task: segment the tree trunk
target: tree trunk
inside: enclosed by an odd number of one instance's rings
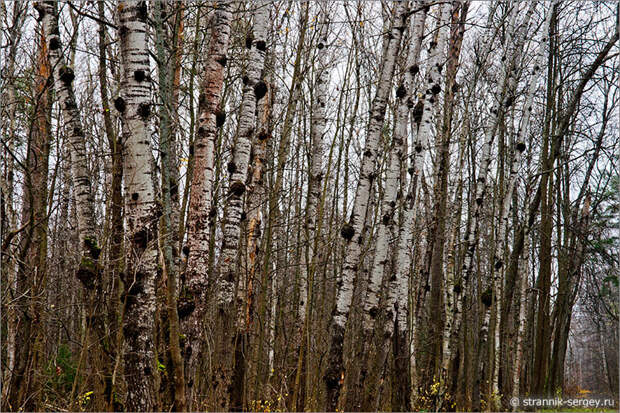
[[[386,106],[402,35],[407,23],[408,15],[408,6],[405,2],[395,4],[390,31],[389,41],[382,59],[382,67],[376,94],[371,106],[365,146],[360,169],[360,178],[355,195],[353,208],[349,222],[342,227],[341,234],[347,243],[341,284],[338,288],[336,296],[336,308],[332,315],[329,331],[330,348],[328,358],[328,368],[324,378],[327,397],[326,410],[334,411],[338,405],[338,400],[340,395],[341,381],[344,377],[343,350],[345,327],[347,321],[352,300],[354,278],[358,270],[359,261],[364,237],[363,230],[365,226],[372,184],[377,175],[376,162],[385,115]]]
[[[243,210],[243,196],[245,192],[253,137],[256,124],[256,106],[267,94],[267,84],[261,79],[265,60],[267,26],[269,15],[269,9],[266,3],[257,3],[253,12],[252,36],[245,73],[242,99],[238,122],[237,139],[232,150],[232,161],[228,163],[229,184],[223,220],[223,240],[218,264],[216,292],[218,324],[227,329],[217,340],[221,346],[215,353],[216,370],[223,369],[222,376],[217,379],[216,400],[219,409],[228,409],[243,410],[243,400],[245,376],[245,356],[249,318],[248,308],[246,304],[249,292],[247,274],[239,267],[238,252],[240,247],[241,225]],[[235,303],[235,286],[237,286]]]
[[[178,225],[178,214],[173,218],[173,209],[178,209],[178,168],[176,164],[176,158],[174,128],[176,108],[175,80],[177,56],[178,28],[173,26],[171,37],[164,26],[165,13],[173,10],[166,10],[164,6],[172,7],[159,1],[154,3],[155,10],[154,17],[156,32],[156,47],[159,65],[159,86],[161,106],[159,113],[159,146],[161,153],[161,160],[162,214],[160,236],[161,253],[166,286],[167,327],[169,342],[169,348],[172,371],[172,380],[174,403],[172,407],[174,411],[184,411],[186,402],[185,395],[184,367],[180,346],[180,333],[179,318],[177,308],[177,276],[179,269],[178,233],[176,229]],[[171,41],[172,53],[167,53],[164,45],[167,41]],[[177,11],[174,21],[179,25],[181,17]]]
[[[44,294],[46,283],[47,262],[48,186],[48,166],[51,138],[50,123],[51,101],[50,91],[47,84],[51,71],[47,57],[48,42],[43,31],[37,39],[37,65],[34,86],[32,93],[32,112],[29,131],[24,179],[21,225],[25,228],[20,244],[18,267],[15,292],[16,296],[15,303],[17,310],[17,327],[15,333],[16,350],[15,355],[15,364],[10,383],[9,396],[7,401],[9,409],[14,410],[34,411],[40,409],[41,389],[42,384],[39,372],[43,362],[42,346],[43,342],[45,309]]]
[[[151,105],[150,98],[150,78],[147,36],[147,2],[121,0],[118,5],[119,13],[119,30],[122,76],[120,96],[115,100],[115,106],[121,115],[124,144],[123,166],[127,244],[126,267],[124,273],[125,296],[124,325],[124,359],[127,390],[126,409],[136,411],[157,410],[156,367],[153,322],[155,315],[155,282],[157,275],[157,221],[161,213],[155,199],[154,177],[150,139],[147,128]]]
[[[230,24],[232,19],[231,4],[223,2],[216,9],[213,17],[214,23],[211,33],[211,40],[209,56],[205,65],[202,90],[199,100],[200,115],[193,148],[194,164],[187,222],[188,232],[186,249],[188,254],[184,288],[179,297],[179,313],[185,338],[182,344],[185,363],[186,387],[186,399],[188,411],[194,410],[194,388],[199,357],[202,353],[203,333],[202,321],[207,309],[206,301],[209,277],[210,223],[210,207],[212,202],[215,144],[219,126],[216,118],[222,119],[223,113],[220,108],[220,103],[230,35]]]
[[[326,121],[326,109],[330,76],[327,47],[328,43],[329,23],[329,16],[326,3],[322,1],[319,20],[321,25],[317,47],[318,63],[316,70],[312,104],[311,135],[311,145],[312,151],[309,168],[307,199],[306,203],[304,240],[306,248],[302,255],[302,262],[300,270],[300,300],[298,313],[299,341],[298,359],[292,405],[297,411],[304,411],[304,398],[302,393],[305,385],[310,336],[311,310],[310,303],[312,299],[315,274],[318,265],[323,265],[319,260],[323,257],[316,255],[317,251],[321,251],[320,236],[323,225],[323,204],[321,196],[324,176],[323,161],[325,149]]]

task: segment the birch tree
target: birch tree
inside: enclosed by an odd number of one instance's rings
[[[185,290],[180,293],[179,302],[179,312],[185,337],[183,344],[183,355],[185,359],[186,390],[186,398],[189,410],[193,409],[193,393],[197,364],[202,347],[203,334],[202,321],[207,309],[206,301],[209,276],[208,271],[210,206],[212,201],[215,145],[215,139],[224,119],[220,105],[225,67],[226,67],[232,15],[229,2],[223,2],[215,9],[209,54],[204,71],[198,109],[200,113],[193,148],[194,163],[187,223],[188,231],[186,248],[188,252],[185,276]]]
[[[152,320],[155,315],[155,283],[157,268],[157,222],[161,212],[155,198],[153,179],[151,144],[147,128],[151,109],[150,94],[150,73],[147,34],[148,3],[136,1],[119,1],[119,30],[122,76],[120,94],[113,103],[121,116],[124,145],[123,169],[125,202],[125,218],[127,245],[126,267],[124,277],[125,290],[124,305],[124,371],[128,389],[126,403],[127,409],[137,411],[157,409],[156,380],[157,371]]]
[[[331,319],[330,332],[330,347],[328,359],[329,367],[324,378],[326,387],[328,410],[335,410],[340,393],[340,376],[344,375],[343,356],[343,346],[346,322],[348,317],[351,304],[353,289],[353,280],[358,268],[364,229],[370,197],[371,187],[376,176],[376,163],[381,134],[385,117],[386,106],[402,35],[406,27],[408,16],[408,5],[404,3],[398,3],[394,5],[389,37],[382,61],[382,69],[375,97],[371,106],[364,153],[361,162],[360,175],[350,219],[341,229],[341,234],[347,242],[341,285],[337,290],[336,307]]]

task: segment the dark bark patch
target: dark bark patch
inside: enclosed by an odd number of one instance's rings
[[[390,221],[390,216],[387,214],[382,217],[382,222],[384,225],[388,225]]]
[[[491,288],[487,288],[481,295],[481,301],[486,307],[490,307],[492,303],[492,292]]]
[[[264,141],[270,138],[270,134],[266,131],[262,131],[258,134],[258,138],[260,141]]]
[[[257,49],[261,51],[265,51],[266,49],[266,42],[263,40],[259,40],[256,44]]]
[[[420,123],[422,118],[424,106],[423,101],[419,100],[413,110],[412,115],[414,119],[414,121],[418,124]]]
[[[374,320],[376,317],[378,313],[378,308],[375,306],[373,306],[369,311],[369,313],[370,317]]]
[[[59,69],[60,80],[64,83],[68,85],[75,79],[75,75],[73,69],[69,68],[71,67],[64,66]]]
[[[320,50],[324,48],[324,45],[321,41],[317,46],[318,49]]]
[[[434,95],[436,95],[440,93],[441,91],[441,86],[439,84],[435,84],[431,89],[431,93]]]
[[[142,250],[146,249],[148,243],[148,239],[149,239],[147,231],[146,232],[145,228],[134,233],[132,241],[135,246]]]
[[[341,235],[344,239],[348,241],[352,239],[352,238],[355,233],[353,226],[348,223],[345,223],[341,229]]]
[[[495,269],[497,270],[501,269],[501,268],[503,265],[503,261],[501,260],[497,260],[495,264]]]
[[[86,289],[94,289],[94,282],[97,277],[97,268],[96,261],[91,258],[87,256],[83,256],[80,263],[79,267],[76,273],[76,277],[79,279]]]
[[[191,315],[192,313],[195,309],[195,303],[191,300],[187,301],[182,301],[178,303],[177,309],[178,315],[180,319],[184,319]]]
[[[84,245],[87,249],[91,257],[96,260],[99,258],[102,249],[98,246],[97,242],[94,238],[90,237],[85,237],[84,241]]]
[[[135,71],[134,72],[134,78],[137,82],[141,82],[145,80],[146,79],[146,75],[144,70],[137,70]]]
[[[230,188],[230,192],[237,196],[242,196],[245,191],[245,184],[240,181],[236,181],[231,184]]]
[[[415,151],[418,153],[422,152],[422,146],[419,144],[418,143],[415,147]]]
[[[266,82],[260,81],[254,86],[254,91],[256,98],[257,101],[263,98],[265,95],[267,91],[267,87],[265,83]]]
[[[245,221],[247,219],[247,215],[245,211],[244,210],[241,214],[240,219],[241,221]]]
[[[245,39],[245,45],[247,49],[250,49],[252,45],[253,39],[254,41],[252,34],[248,34]]]
[[[206,108],[207,103],[207,99],[205,93],[203,92],[202,91],[199,95],[198,103],[200,111],[204,111]]]
[[[184,245],[186,246],[183,246],[182,251],[185,256],[189,256],[190,249],[188,245]]]
[[[73,136],[80,136],[80,137],[84,136],[84,133],[80,126],[75,126],[73,130]]]
[[[402,99],[406,95],[407,91],[404,85],[402,84],[397,88],[396,92],[396,96],[398,99]]]
[[[56,50],[60,48],[61,44],[60,39],[57,37],[52,37],[49,42],[49,46],[50,50]]]
[[[139,197],[139,194],[137,193],[132,193],[131,198],[133,199],[131,200],[137,201]]]
[[[227,62],[227,58],[226,56],[222,56],[218,58],[217,57],[216,62],[219,64],[223,67],[226,67]]]
[[[460,283],[456,283],[453,288],[454,293],[459,294],[461,293],[462,289],[462,288]]]
[[[231,161],[227,164],[227,169],[230,174],[233,174],[237,170],[235,162]]]
[[[140,1],[137,6],[137,17],[142,21],[146,21],[148,16],[148,9],[147,2],[145,1]]]
[[[150,104],[146,103],[141,103],[138,107],[137,111],[138,115],[144,120],[147,120],[150,115]]]
[[[123,98],[119,96],[114,101],[114,105],[117,111],[121,113],[123,113],[124,112],[126,108],[126,104],[124,99]]]
[[[409,72],[413,75],[417,74],[419,71],[419,67],[416,63],[409,68]]]
[[[221,110],[217,110],[215,114],[216,118],[216,125],[218,128],[222,126],[225,122],[226,118],[226,114],[225,112]]]
[[[77,108],[77,106],[76,102],[72,99],[69,99],[65,101],[65,108],[68,110],[72,110]]]
[[[130,286],[127,291],[127,295],[130,296],[134,296],[134,297],[143,293],[144,291],[144,287],[141,280],[144,277],[140,274],[136,274],[136,280]]]
[[[119,29],[119,35],[122,39],[123,38],[127,35],[129,30],[126,26],[122,25]]]
[[[172,179],[170,179],[169,185],[170,195],[172,199],[177,199],[178,197],[178,183]]]
[[[247,85],[249,82],[249,77],[246,75],[245,74],[242,78],[242,83],[243,85]]]
[[[45,9],[41,3],[35,2],[33,8],[38,12],[37,21],[41,22],[45,15],[46,14]]]
[[[523,142],[518,142],[516,146],[516,148],[519,152],[523,152],[526,148],[526,144]]]
[[[476,198],[475,203],[476,201],[476,204],[480,206],[482,204],[483,200],[481,197],[477,197],[479,198]]]

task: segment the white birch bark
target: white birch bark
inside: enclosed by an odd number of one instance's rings
[[[179,308],[182,330],[186,337],[183,344],[187,392],[186,397],[188,408],[192,409],[192,396],[197,362],[202,346],[202,320],[206,311],[206,296],[208,286],[209,234],[210,209],[212,198],[214,171],[215,142],[218,132],[217,118],[220,113],[218,108],[221,98],[230,34],[230,25],[232,18],[230,2],[220,2],[215,10],[211,34],[209,55],[205,65],[199,102],[199,121],[194,143],[194,164],[187,222],[188,236],[187,241],[188,258],[185,276],[185,290],[180,293]]]
[[[299,317],[300,323],[303,323],[306,317],[306,310],[309,299],[308,280],[308,275],[313,269],[316,264],[315,249],[317,242],[316,238],[317,226],[318,210],[321,194],[321,188],[324,176],[323,163],[325,148],[325,140],[327,91],[330,78],[328,67],[327,38],[329,26],[327,12],[323,9],[327,6],[322,3],[321,7],[320,20],[321,30],[317,47],[317,61],[316,76],[312,106],[311,136],[312,140],[312,156],[310,161],[306,216],[306,238],[307,248],[300,274],[300,294]]]
[[[17,49],[21,39],[22,28],[26,15],[27,4],[13,3],[13,16],[8,38],[10,45],[8,49],[8,55],[4,63],[5,77],[7,83],[0,96],[3,101],[0,123],[2,130],[2,141],[8,141],[8,151],[3,151],[0,160],[6,170],[6,180],[2,179],[1,188],[3,200],[6,206],[5,212],[8,223],[8,228],[2,228],[5,232],[14,231],[17,226],[17,214],[14,208],[15,185],[14,175],[15,161],[9,154],[13,153],[16,143],[16,112],[17,106],[16,97],[15,64]],[[8,400],[12,378],[12,374],[15,366],[17,319],[17,310],[13,299],[17,293],[17,270],[15,261],[2,254],[2,275],[6,279],[8,288],[5,292],[5,298],[11,300],[6,309],[6,366],[2,368],[2,397],[4,401]],[[2,22],[7,21],[7,3],[1,3],[0,8],[0,18]],[[6,27],[2,27],[3,32]]]
[[[77,275],[87,289],[93,289],[98,281],[97,263],[100,251],[97,241],[94,218],[94,202],[85,142],[85,134],[82,124],[73,88],[74,72],[63,55],[63,48],[60,36],[58,16],[58,2],[46,1],[34,4],[42,19],[42,26],[48,42],[48,57],[53,73],[53,85],[59,104],[65,129],[68,135],[69,147],[71,158],[71,166],[76,202],[78,231],[82,256]]]
[[[375,97],[372,103],[363,156],[361,161],[360,176],[356,191],[352,212],[348,223],[343,226],[341,233],[347,242],[345,253],[341,284],[336,293],[336,307],[333,313],[330,328],[330,339],[331,343],[328,361],[329,366],[325,376],[325,383],[327,387],[327,402],[328,410],[335,410],[338,402],[341,376],[343,372],[343,346],[345,325],[347,321],[352,300],[353,286],[353,281],[358,269],[364,235],[363,230],[366,223],[366,219],[372,185],[377,173],[376,163],[389,93],[402,35],[407,23],[408,15],[408,2],[399,2],[394,4],[393,21],[389,33],[389,41],[382,58],[381,71]]]
[[[493,279],[495,296],[498,304],[495,331],[495,352],[493,384],[493,391],[498,394],[499,354],[499,330],[501,311],[501,286],[500,277],[503,266],[503,258],[508,228],[510,207],[523,155],[526,149],[525,141],[529,130],[534,95],[538,86],[538,77],[546,57],[547,41],[552,11],[555,1],[546,15],[542,30],[541,42],[530,71],[527,92],[519,125],[504,196],[501,203],[500,212],[499,228],[494,256],[494,272]]]
[[[153,186],[152,153],[147,123],[150,112],[150,74],[147,35],[148,28],[147,21],[147,2],[121,0],[118,4],[120,45],[122,76],[120,95],[115,102],[116,109],[121,113],[123,139],[125,151],[123,161],[126,231],[129,241],[124,280],[126,291],[124,321],[124,357],[127,392],[126,406],[129,411],[144,411],[156,409],[156,379],[155,350],[153,332],[153,320],[155,316],[155,281],[157,270],[157,224],[159,213],[155,200],[155,190]]]
[[[513,388],[512,397],[518,399],[520,392],[520,380],[523,358],[527,305],[528,300],[527,299],[529,279],[529,267],[528,263],[529,259],[529,236],[524,242],[524,253],[521,259],[521,271],[519,271],[521,279],[519,284],[520,294],[520,303],[518,321],[518,325],[517,342],[515,358],[513,374]],[[511,410],[516,411],[518,407],[516,403]]]
[[[227,196],[227,203],[224,213],[223,241],[219,264],[217,292],[218,306],[227,307],[232,304],[237,278],[239,283],[237,290],[237,327],[240,331],[245,329],[247,322],[246,306],[247,294],[247,278],[237,274],[242,274],[237,269],[241,219],[243,211],[243,196],[246,190],[246,183],[253,137],[256,124],[256,110],[257,102],[264,98],[267,92],[267,85],[261,78],[265,60],[267,26],[269,15],[269,9],[267,4],[261,2],[254,5],[253,17],[254,21],[252,27],[253,37],[248,54],[247,68],[243,79],[244,85],[238,124],[237,142],[234,146],[232,160],[228,165],[230,175],[229,192]]]
[[[437,24],[438,32],[436,41],[432,41],[429,47],[429,56],[427,74],[423,83],[428,86],[423,95],[424,103],[417,133],[414,125],[412,132],[414,136],[414,150],[411,173],[413,172],[404,206],[404,217],[402,225],[399,230],[395,264],[395,275],[390,283],[386,306],[388,313],[393,318],[386,325],[385,337],[393,336],[395,323],[401,333],[408,330],[407,320],[408,296],[408,277],[411,264],[411,254],[410,249],[413,242],[413,232],[415,216],[415,198],[421,174],[424,150],[428,148],[433,116],[433,103],[438,102],[437,95],[441,88],[441,82],[440,71],[443,63],[449,30],[446,24],[449,18],[451,4],[447,3],[440,7],[440,16]],[[420,39],[423,35],[425,16],[416,16],[414,22],[417,35]],[[409,357],[413,357],[413,350]],[[414,365],[415,361],[410,360]]]
[[[488,189],[488,175],[492,161],[492,148],[495,136],[499,123],[501,113],[512,104],[513,98],[512,94],[516,85],[516,64],[521,54],[527,32],[529,20],[537,4],[532,2],[518,31],[516,21],[518,13],[518,4],[513,5],[510,15],[506,43],[502,59],[506,64],[501,73],[494,103],[491,110],[490,119],[486,130],[480,169],[476,181],[476,191],[471,219],[470,228],[466,238],[466,252],[463,271],[465,282],[469,280],[473,272],[475,252],[479,239],[479,224],[484,206],[484,198]],[[485,308],[481,330],[481,349],[487,341],[490,318],[491,304]]]
[[[405,162],[407,157],[406,148],[408,119],[414,91],[413,82],[414,75],[419,71],[419,59],[427,14],[426,1],[420,1],[413,6],[420,10],[415,13],[411,23],[411,43],[407,57],[406,65],[401,84],[397,92],[398,99],[393,139],[389,148],[389,153],[384,193],[384,198],[381,205],[381,217],[376,237],[376,247],[364,305],[364,328],[367,333],[371,332],[374,326],[375,317],[378,312],[379,299],[378,295],[389,254],[388,247],[389,236],[393,236],[394,216],[399,188],[404,186],[404,182],[399,186],[401,164]],[[406,279],[404,289],[395,282],[391,282],[389,288],[389,296],[386,302],[386,308],[392,320],[386,327],[390,333],[390,338],[393,328],[393,321],[392,316],[396,315],[394,308],[396,294],[405,294],[404,302],[406,306]],[[401,262],[397,262],[396,266],[397,270]],[[385,343],[389,342],[387,336]]]
[[[450,330],[449,337],[449,344],[443,349],[448,351],[443,353],[443,362],[449,363],[453,357],[452,348],[456,345],[461,324],[463,301],[464,297],[463,292],[465,286],[462,278],[457,282],[451,279],[454,283],[452,287],[453,293],[453,313],[450,317],[451,325],[449,326]],[[479,70],[485,68],[488,62],[492,49],[494,33],[486,31],[481,43],[487,46],[484,48],[485,52]],[[497,5],[495,2],[490,8],[487,20],[487,25],[490,26],[497,9]],[[462,175],[459,173],[458,198],[458,204],[460,208],[462,198],[462,188],[463,182]],[[460,158],[459,167],[462,172],[464,158]],[[467,128],[469,128],[469,120],[467,117]],[[460,220],[460,209],[457,215]],[[446,346],[445,341],[442,345]]]

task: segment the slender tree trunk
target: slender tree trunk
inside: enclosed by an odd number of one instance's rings
[[[450,150],[451,128],[454,106],[455,84],[464,32],[464,24],[468,11],[469,3],[454,4],[451,9],[451,31],[446,74],[443,115],[440,137],[440,142],[434,190],[434,208],[433,229],[435,240],[431,242],[432,248],[430,267],[430,275],[432,284],[443,285],[443,298],[445,318],[442,333],[441,362],[436,363],[436,375],[440,381],[439,401],[440,405],[444,403],[446,386],[449,377],[448,372],[451,359],[450,344],[454,306],[454,282],[453,275],[446,273],[445,283],[443,267],[448,193],[448,178],[450,167]]]
[[[164,25],[165,4],[157,0],[154,4],[155,9],[154,16],[156,31],[156,46],[159,65],[159,86],[161,105],[159,116],[159,146],[161,153],[162,204],[163,208],[160,235],[161,252],[166,286],[166,300],[170,358],[172,367],[172,381],[174,389],[174,403],[172,407],[174,411],[184,411],[186,402],[185,395],[184,366],[180,346],[180,331],[177,301],[178,245],[176,228],[179,222],[174,222],[172,210],[178,208],[178,177],[173,126],[176,121],[173,117],[176,112],[174,89],[177,37],[178,30],[175,26],[172,31],[172,40],[168,38]],[[166,52],[164,42],[171,40],[173,56]],[[178,25],[181,16],[177,14],[175,20]],[[176,202],[173,206],[173,199],[176,195]]]
[[[554,149],[547,158],[543,160],[541,179],[528,209],[527,218],[517,231],[514,241],[508,269],[507,268],[505,295],[503,299],[504,305],[502,309],[502,320],[506,320],[510,311],[510,305],[515,284],[518,261],[523,251],[524,241],[535,221],[540,204],[542,195],[542,187],[546,182],[548,178],[546,171],[550,171],[552,166],[560,153],[560,148],[565,135],[567,134],[572,119],[585,88],[598,69],[606,59],[610,51],[618,40],[620,34],[618,30],[616,31],[594,59],[582,76],[580,82],[574,90],[565,109],[562,114],[559,127],[553,137],[555,142]]]
[[[306,247],[302,255],[302,264],[300,270],[300,301],[298,314],[299,336],[298,360],[292,404],[297,411],[303,411],[305,381],[307,374],[307,357],[306,352],[309,351],[311,314],[312,309],[309,304],[312,299],[315,274],[321,256],[317,256],[315,252],[322,250],[319,241],[322,227],[323,207],[321,196],[324,176],[323,161],[325,149],[326,121],[326,109],[330,76],[327,47],[328,43],[329,23],[329,17],[325,2],[321,2],[319,20],[321,25],[317,47],[318,63],[316,70],[312,104],[311,131],[311,156],[309,168],[307,199],[306,203],[304,240]]]
[[[545,58],[553,5],[552,8],[548,11],[543,25],[541,43],[530,71],[527,92],[523,107],[523,116],[519,124],[507,181],[505,192],[501,201],[499,223],[499,229],[493,258],[494,262],[493,272],[494,298],[498,302],[497,318],[495,328],[495,375],[493,381],[493,392],[499,394],[498,376],[500,367],[499,360],[502,350],[500,344],[502,325],[501,319],[503,315],[501,307],[501,293],[500,288],[503,283],[500,278],[504,260],[505,243],[508,230],[510,206],[515,189],[523,155],[527,147],[525,142],[528,135],[534,95],[537,89],[537,79]]]
[[[122,307],[120,300],[120,292],[122,288],[119,275],[123,272],[123,237],[124,233],[123,222],[123,200],[122,193],[123,159],[122,138],[113,127],[109,98],[107,73],[108,69],[106,51],[106,27],[103,22],[105,18],[105,5],[103,0],[99,0],[97,4],[98,8],[98,15],[100,20],[98,34],[98,74],[105,133],[111,153],[111,160],[110,207],[109,211],[110,231],[107,252],[107,262],[104,269],[104,283],[111,283],[112,296],[108,304],[108,330],[115,333],[115,337],[106,337],[108,359],[102,367],[106,385],[104,393],[107,400],[104,408],[97,402],[95,407],[104,410],[115,410],[115,400],[116,372],[122,356],[122,332],[120,328],[121,323]]]
[[[153,322],[155,315],[155,282],[157,275],[157,222],[161,213],[155,199],[154,176],[150,139],[147,128],[151,108],[150,95],[150,77],[147,32],[148,3],[136,1],[119,1],[119,30],[122,76],[120,96],[115,100],[115,106],[121,115],[124,145],[123,165],[126,233],[128,240],[124,276],[125,293],[124,326],[124,370],[127,386],[126,409],[136,411],[157,410],[156,367]]]
[[[350,219],[341,229],[341,234],[347,243],[341,284],[337,290],[336,299],[336,307],[333,313],[329,332],[330,340],[330,348],[328,358],[328,369],[324,378],[326,389],[327,399],[326,410],[334,411],[337,407],[340,394],[341,380],[344,376],[343,349],[345,326],[347,321],[352,300],[354,276],[358,271],[359,261],[364,235],[362,231],[366,224],[367,213],[372,185],[377,174],[376,163],[389,93],[402,34],[406,27],[408,16],[408,6],[405,2],[395,4],[390,31],[389,41],[382,59],[382,67],[376,94],[371,106],[364,153],[361,161],[360,176],[354,200],[354,204]]]
[[[230,174],[226,205],[223,220],[223,239],[217,273],[217,324],[225,329],[218,340],[222,346],[215,352],[216,370],[223,369],[222,377],[216,381],[218,388],[216,398],[218,408],[243,409],[243,401],[246,361],[244,356],[249,322],[246,303],[249,290],[247,275],[239,266],[238,253],[240,245],[243,204],[250,159],[251,146],[256,124],[256,105],[266,96],[267,86],[262,77],[267,45],[266,38],[269,9],[265,3],[256,3],[253,14],[252,38],[248,52],[248,61],[243,80],[244,84],[238,123],[237,139],[232,150],[232,160],[227,167]],[[237,287],[235,303],[235,285]]]
[[[96,402],[100,409],[105,406],[106,394],[105,373],[107,363],[102,345],[107,341],[104,313],[103,308],[105,304],[103,297],[104,286],[99,260],[101,249],[95,229],[95,215],[91,179],[91,171],[88,166],[85,135],[73,87],[74,71],[65,58],[60,35],[57,2],[46,1],[41,3],[35,3],[35,7],[39,13],[46,36],[49,40],[48,57],[54,80],[53,85],[62,113],[64,128],[68,132],[69,148],[76,207],[77,222],[81,255],[80,263],[76,275],[84,287],[88,306],[87,311],[92,314],[87,320],[87,328],[90,340],[88,356],[90,368],[94,370],[94,389]],[[103,370],[102,375],[97,372]]]
[[[10,410],[6,403],[9,397],[13,371],[15,366],[16,344],[17,309],[13,303],[4,304],[8,301],[12,302],[17,296],[16,261],[10,252],[11,240],[16,236],[18,215],[14,208],[15,194],[15,163],[12,155],[17,143],[17,129],[16,116],[17,112],[15,67],[17,50],[19,44],[28,5],[14,1],[13,5],[11,26],[9,30],[9,49],[7,61],[4,67],[6,71],[5,77],[7,86],[2,92],[1,96],[4,102],[2,106],[0,119],[2,131],[2,141],[8,143],[8,150],[3,150],[1,157],[4,168],[0,200],[2,209],[1,227],[2,239],[2,252],[1,263],[2,281],[8,283],[8,288],[4,290],[2,310],[6,315],[6,364],[2,366],[2,402],[0,406],[3,410]],[[3,3],[0,7],[2,20],[7,19],[7,3]]]
[[[50,124],[51,98],[47,84],[51,71],[47,57],[48,43],[43,30],[37,40],[37,55],[34,87],[32,93],[30,128],[28,132],[27,152],[25,165],[21,224],[25,229],[20,244],[16,282],[17,327],[15,332],[16,354],[7,403],[10,410],[39,411],[42,385],[39,372],[43,362],[42,346],[45,311],[44,294],[46,283],[47,262],[48,188],[48,166],[51,138]]]
[[[187,244],[188,256],[184,290],[179,297],[179,313],[185,338],[183,344],[183,355],[185,360],[186,390],[186,399],[188,410],[194,410],[194,388],[199,357],[202,353],[203,334],[202,321],[207,309],[206,296],[207,298],[210,240],[210,207],[212,202],[215,144],[219,126],[217,118],[221,121],[223,116],[220,106],[225,66],[226,66],[232,16],[230,3],[224,1],[216,9],[213,17],[214,23],[211,33],[211,42],[209,54],[204,70],[203,87],[199,100],[199,108],[200,114],[197,131],[193,147],[194,159],[189,210],[187,221],[188,233]]]
[[[392,141],[389,146],[387,172],[384,187],[384,195],[381,205],[381,217],[376,237],[376,246],[364,306],[364,315],[362,335],[362,352],[365,356],[359,381],[365,386],[362,402],[362,410],[375,410],[379,394],[379,385],[388,353],[396,315],[399,310],[394,306],[401,305],[399,314],[406,316],[405,308],[407,300],[405,296],[401,303],[396,303],[397,294],[403,294],[407,287],[402,285],[397,285],[392,279],[387,287],[389,297],[383,303],[386,309],[386,314],[379,313],[381,283],[392,255],[389,251],[389,240],[395,236],[395,229],[399,217],[394,215],[404,186],[402,170],[407,158],[407,126],[410,108],[414,93],[413,79],[419,67],[419,58],[428,8],[425,2],[419,2],[414,5],[417,9],[411,24],[411,40],[401,83],[397,91],[397,102],[395,122]],[[393,383],[392,408],[406,411],[408,387],[406,362],[407,358],[406,340],[401,340],[400,346],[394,347],[395,353],[399,357],[394,366],[405,366],[396,369],[393,379],[400,379]],[[387,320],[386,335],[381,331],[376,331],[377,317]],[[399,333],[406,334],[406,323],[400,327]],[[371,348],[376,344],[380,347],[375,351],[367,350],[367,345]],[[399,292],[393,291],[399,288],[405,288]],[[395,268],[406,264],[397,263]]]

